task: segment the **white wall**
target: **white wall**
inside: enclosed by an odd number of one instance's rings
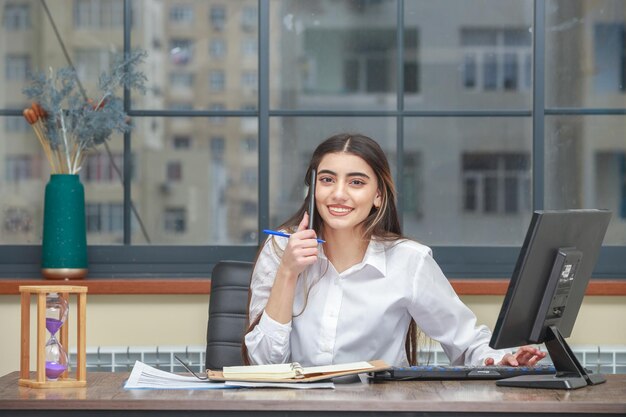
[[[205,344],[208,309],[208,297],[203,295],[87,295],[87,346],[172,346],[201,345]],[[626,297],[596,296],[586,298],[572,336],[568,341],[572,345],[626,345],[626,327],[621,320],[626,314]],[[1,295],[0,300],[0,332],[2,339],[0,346],[0,375],[19,370],[20,328],[20,299],[18,295]],[[501,296],[467,296],[462,298],[478,316],[478,320],[492,328],[496,320],[502,300]],[[72,335],[76,326],[74,304],[70,313],[74,315],[74,321],[70,323],[70,344],[75,345]],[[35,370],[35,352],[31,348],[31,370]],[[31,318],[35,317],[34,302],[31,306]],[[33,346],[36,341],[33,327],[31,339]]]

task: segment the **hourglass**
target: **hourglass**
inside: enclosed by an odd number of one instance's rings
[[[45,346],[45,373],[47,380],[54,381],[68,369],[68,357],[63,345],[57,340],[57,333],[66,320],[69,306],[67,300],[58,293],[48,293],[46,299],[46,328],[51,336]]]
[[[64,285],[56,286],[20,286],[21,300],[21,333],[21,360],[19,385],[35,388],[68,387],[81,387],[86,386],[86,355],[85,351],[86,343],[85,332],[86,298],[87,287],[83,287]],[[77,294],[77,342],[76,379],[68,378],[69,364],[67,351],[68,345],[68,328],[69,294]],[[30,379],[30,298],[31,294],[37,294],[37,366],[36,379]],[[46,334],[49,336],[46,341]]]

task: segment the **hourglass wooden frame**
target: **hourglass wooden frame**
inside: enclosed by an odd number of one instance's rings
[[[86,386],[86,299],[87,287],[64,285],[54,286],[20,286],[19,290],[21,294],[21,338],[20,377],[17,385],[38,388],[82,387]],[[46,323],[46,294],[57,293],[69,302],[69,294],[77,294],[77,335],[76,378],[69,378],[67,369],[56,381],[46,380],[45,367]],[[30,301],[33,294],[37,294],[37,366],[35,379],[30,379]],[[68,336],[69,332],[69,313],[68,318],[60,329],[60,343],[69,354]]]

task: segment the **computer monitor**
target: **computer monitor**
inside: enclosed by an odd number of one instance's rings
[[[593,374],[581,365],[564,339],[570,336],[611,217],[611,212],[606,210],[564,210],[560,211],[538,211],[534,212],[499,314],[490,343],[491,348],[501,349],[530,344],[544,343],[556,369],[556,375],[530,375],[499,380],[496,385],[560,389],[573,389],[605,382],[605,378],[599,374]]]

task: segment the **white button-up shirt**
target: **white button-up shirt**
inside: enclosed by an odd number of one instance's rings
[[[476,316],[460,300],[433,258],[430,248],[410,240],[391,242],[371,241],[361,262],[338,274],[321,249],[316,263],[308,267],[298,278],[291,323],[279,324],[264,312],[280,261],[270,237],[266,242],[257,260],[251,282],[250,320],[262,315],[259,324],[244,338],[251,362],[256,364],[277,363],[296,361],[308,366],[381,359],[392,365],[403,366],[408,364],[405,351],[405,340],[411,316],[426,335],[439,342],[453,365],[483,365],[486,358],[491,357],[498,363],[506,352],[489,349],[490,331],[484,326],[476,326]],[[274,239],[282,250],[286,245],[286,239]]]

